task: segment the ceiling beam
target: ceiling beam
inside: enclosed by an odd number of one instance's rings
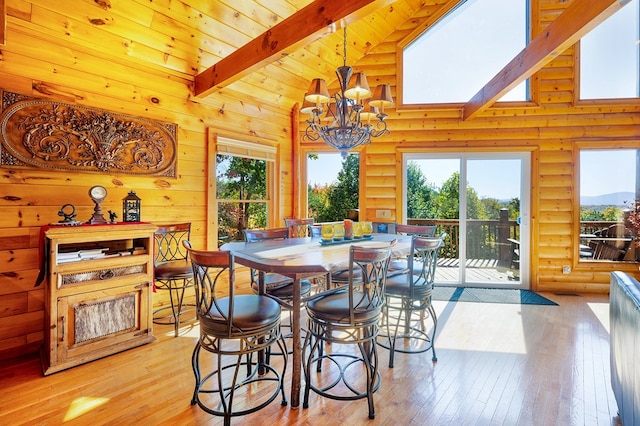
[[[532,41],[513,59],[486,84],[463,108],[463,120],[470,120],[488,108],[510,90],[531,76],[569,47],[577,42],[586,34],[628,3],[631,0],[573,0],[566,10]]]
[[[195,97],[203,97],[253,72],[299,48],[336,30],[347,24],[363,17],[388,4],[395,0],[315,0],[310,4],[221,60],[195,77],[194,92]],[[328,26],[335,26],[328,31]]]

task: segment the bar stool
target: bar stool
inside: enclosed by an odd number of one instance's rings
[[[251,283],[251,287],[256,294],[259,289],[259,280],[263,280],[266,293],[276,297],[285,302],[291,302],[293,298],[294,283],[294,279],[275,273],[263,273],[252,268],[250,269]],[[245,237],[245,241],[249,243],[267,240],[275,240],[288,238],[289,234],[288,228],[272,228],[274,229],[254,230],[243,230]],[[310,280],[300,280],[300,289],[301,297],[305,298],[310,294],[312,286]],[[291,313],[291,309],[301,308],[292,306],[291,307],[282,305]],[[291,318],[289,318],[289,324],[285,326],[291,328]],[[284,337],[291,337],[289,335]]]
[[[330,293],[307,302],[308,326],[304,347],[307,348],[308,357],[303,357],[303,368],[306,380],[303,407],[308,409],[310,391],[328,398],[340,400],[368,399],[369,419],[375,418],[373,394],[379,387],[381,379],[378,369],[378,355],[375,339],[378,334],[379,322],[385,301],[384,289],[387,269],[393,242],[387,247],[367,247],[351,246],[349,258],[349,283],[345,286],[335,289]],[[336,349],[333,344],[357,345],[359,355]],[[315,364],[317,373],[321,372],[323,363],[328,360],[330,368],[325,377],[310,372]],[[357,269],[362,271],[362,282],[354,282],[354,273]],[[332,343],[325,354],[325,343]],[[362,366],[365,372],[363,377]]]
[[[224,426],[230,425],[231,418],[255,412],[267,406],[281,394],[281,406],[287,405],[283,381],[287,365],[287,354],[286,345],[280,329],[281,308],[277,302],[268,296],[250,294],[235,295],[235,284],[234,255],[227,251],[202,251],[192,249],[186,240],[183,245],[187,248],[193,269],[196,297],[196,311],[200,326],[200,335],[192,355],[192,366],[196,382],[191,402],[210,414],[224,417]],[[263,356],[274,344],[278,345],[283,359],[281,372]],[[201,357],[207,353],[216,354],[216,362],[201,362]],[[212,365],[212,370],[203,373],[202,367]],[[252,356],[255,352],[258,356],[258,363],[253,363]],[[231,364],[229,358],[235,360]]]
[[[155,250],[154,267],[155,291],[168,291],[169,295],[170,305],[157,309],[153,314],[153,322],[157,324],[174,325],[174,336],[178,337],[181,317],[186,311],[185,307],[195,307],[193,303],[184,303],[186,289],[193,286],[193,270],[189,261],[187,251],[181,242],[190,240],[191,223],[176,223],[178,224],[159,225],[155,233]],[[170,309],[170,314],[162,313]]]
[[[408,269],[406,273],[387,277],[385,292],[387,302],[385,306],[383,320],[383,332],[378,337],[377,342],[381,346],[390,350],[389,367],[393,369],[395,352],[408,353],[422,353],[431,349],[433,362],[437,361],[434,342],[438,322],[435,310],[432,304],[432,295],[439,248],[443,245],[443,237],[431,238],[414,235],[412,238],[411,251],[407,257]],[[430,334],[426,329],[425,324],[425,318],[427,314],[433,319],[433,328]],[[419,327],[411,322],[414,313],[419,314]],[[401,345],[395,344],[401,341]]]
[[[395,228],[396,233],[402,235],[415,236],[413,235],[428,237],[434,237],[437,227],[433,225],[411,225],[396,223]],[[409,268],[406,256],[401,258],[392,258],[390,263],[387,277],[408,273]]]

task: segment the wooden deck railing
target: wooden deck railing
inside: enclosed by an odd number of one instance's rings
[[[500,220],[467,220],[467,247],[466,258],[471,259],[493,259],[505,262],[510,262],[512,257],[512,244],[509,239],[520,241],[520,230],[517,221],[508,219],[508,210],[503,209],[500,213]],[[439,255],[442,258],[459,258],[459,219],[408,219],[406,223],[420,225],[437,225],[437,234],[448,233]]]

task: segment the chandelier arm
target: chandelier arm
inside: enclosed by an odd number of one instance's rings
[[[357,101],[360,95],[358,91],[354,92],[356,101],[345,96],[353,71],[351,67],[347,65],[347,37],[346,26],[343,31],[343,65],[336,70],[336,74],[340,88],[331,98],[327,108],[327,117],[322,118],[323,108],[318,105],[311,111],[311,115],[307,122],[308,126],[302,138],[314,142],[321,139],[328,145],[336,149],[345,157],[350,150],[362,145],[371,143],[371,137],[378,137],[390,133],[384,120],[387,115],[382,112],[376,115],[377,119],[375,125],[368,120],[372,119],[371,112],[367,112],[365,123],[361,114],[365,105]]]

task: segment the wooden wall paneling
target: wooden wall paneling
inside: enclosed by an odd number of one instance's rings
[[[0,45],[3,46],[6,44],[6,24],[7,20],[6,17],[7,15],[6,0],[0,0]]]

